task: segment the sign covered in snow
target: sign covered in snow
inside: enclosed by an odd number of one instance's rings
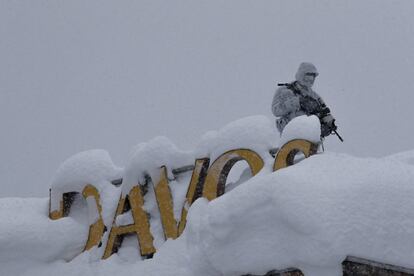
[[[159,213],[159,220],[162,227],[164,239],[177,239],[185,229],[188,210],[191,205],[196,199],[203,197],[210,201],[224,194],[226,190],[225,185],[230,171],[237,162],[243,160],[248,164],[252,176],[258,174],[265,166],[264,158],[271,158],[271,155],[265,157],[250,149],[240,148],[224,152],[211,162],[209,157],[195,159],[194,165],[180,171],[176,169],[171,178],[167,164],[161,166],[150,174],[147,170],[142,170],[144,176],[141,181],[129,186],[124,183],[117,189],[120,193],[109,193],[111,198],[115,196],[119,198],[114,214],[109,211],[113,206],[106,206],[102,195],[108,198],[107,186],[78,182],[77,185],[52,186],[50,193],[49,216],[53,221],[70,215],[70,211],[75,195],[79,195],[86,201],[90,226],[88,236],[84,250],[89,250],[96,246],[104,248],[102,258],[107,259],[121,247],[124,235],[135,235],[138,240],[140,254],[145,257],[150,257],[155,253],[154,236],[151,226],[152,219],[145,206],[146,201],[156,201]],[[302,152],[306,158],[317,152],[318,145],[308,140],[291,140],[276,151],[272,170],[275,171],[293,164],[297,153]],[[180,196],[173,194],[169,184],[176,176],[185,171],[192,171],[188,183],[181,183],[187,187],[185,195]],[[108,172],[108,168],[103,168],[102,173]],[[81,169],[80,173],[90,173]],[[178,215],[175,210],[181,209]],[[129,175],[123,175],[124,179]],[[151,193],[152,197],[146,196]],[[94,171],[98,166],[94,166]]]

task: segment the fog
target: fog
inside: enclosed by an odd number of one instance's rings
[[[273,119],[270,106],[277,82],[287,82],[293,79],[300,61],[314,62],[320,73],[314,87],[330,107],[337,120],[338,130],[345,140],[342,144],[334,135],[326,139],[324,149],[364,157],[379,157],[414,148],[411,142],[414,131],[412,119],[414,56],[414,1],[146,1],[17,1],[1,0],[0,5],[0,171],[1,183],[0,196],[47,196],[53,174],[65,159],[80,151],[97,148],[107,149],[117,165],[124,166],[130,149],[136,144],[160,135],[167,136],[182,149],[192,149],[203,134],[209,130],[217,129],[234,120],[247,116],[261,114]]]

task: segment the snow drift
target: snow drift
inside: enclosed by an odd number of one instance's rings
[[[220,197],[210,202],[202,198],[198,199],[189,210],[187,226],[180,238],[163,242],[161,234],[155,234],[157,251],[153,259],[143,260],[139,257],[136,238],[130,237],[118,253],[105,260],[96,260],[97,248],[80,254],[87,235],[87,224],[82,213],[84,206],[72,206],[71,216],[54,221],[48,219],[47,214],[48,199],[20,199],[6,198],[0,200],[0,222],[0,275],[8,275],[129,275],[133,273],[140,275],[224,275],[263,274],[268,270],[297,267],[307,275],[342,275],[340,264],[347,255],[351,255],[407,267],[414,267],[414,201],[410,198],[414,191],[413,151],[382,158],[359,158],[343,154],[323,152],[304,160],[288,168],[272,172],[270,155],[265,161],[265,168],[256,176],[248,179],[244,177],[230,190]],[[254,144],[254,140],[250,141],[261,127],[266,135],[258,136],[260,143],[254,146],[256,150],[265,152],[270,146],[278,144],[277,135],[270,141],[273,125],[263,116],[242,120],[225,128],[230,130],[211,133],[203,140],[220,141],[219,135],[236,136],[234,140],[228,139],[221,149],[238,146],[237,140]],[[215,155],[214,148],[205,148],[182,154],[181,161],[202,152]],[[182,194],[182,186],[188,179],[172,183],[175,197]],[[156,205],[145,204],[152,220],[157,218]],[[251,124],[252,120],[257,120],[251,134],[243,124]],[[159,231],[159,226],[151,227],[151,231]],[[165,140],[158,140],[157,143],[168,144]],[[118,195],[121,188],[114,188]],[[243,141],[243,135],[250,138]],[[257,145],[267,141],[262,147]]]

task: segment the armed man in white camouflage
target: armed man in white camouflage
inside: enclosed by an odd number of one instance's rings
[[[321,124],[321,138],[324,138],[334,132],[342,142],[342,138],[337,134],[336,130],[335,119],[330,113],[329,109],[325,104],[322,98],[314,91],[311,89],[318,74],[316,67],[311,63],[301,63],[295,77],[296,81],[292,82],[293,83],[280,84],[273,98],[272,105],[272,113],[277,117],[276,124],[278,131],[282,134],[284,127],[295,117],[303,115],[315,115],[319,117]]]

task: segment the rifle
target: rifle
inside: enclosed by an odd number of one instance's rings
[[[319,107],[319,111],[315,114],[310,114],[312,113],[307,114],[308,116],[311,115],[316,115],[320,120],[321,124],[325,124],[322,120],[325,116],[330,115],[330,109],[323,103],[322,103],[317,99],[310,98],[315,101],[316,101]],[[284,86],[293,91],[294,94],[300,96],[304,97],[303,96],[298,88],[294,86],[295,82],[291,83],[278,83],[278,86]],[[332,132],[336,135],[341,142],[344,142],[343,138],[341,137],[337,131],[337,127],[335,124],[335,118],[333,122],[332,121],[332,125],[331,132]],[[304,111],[307,113],[309,112]]]

